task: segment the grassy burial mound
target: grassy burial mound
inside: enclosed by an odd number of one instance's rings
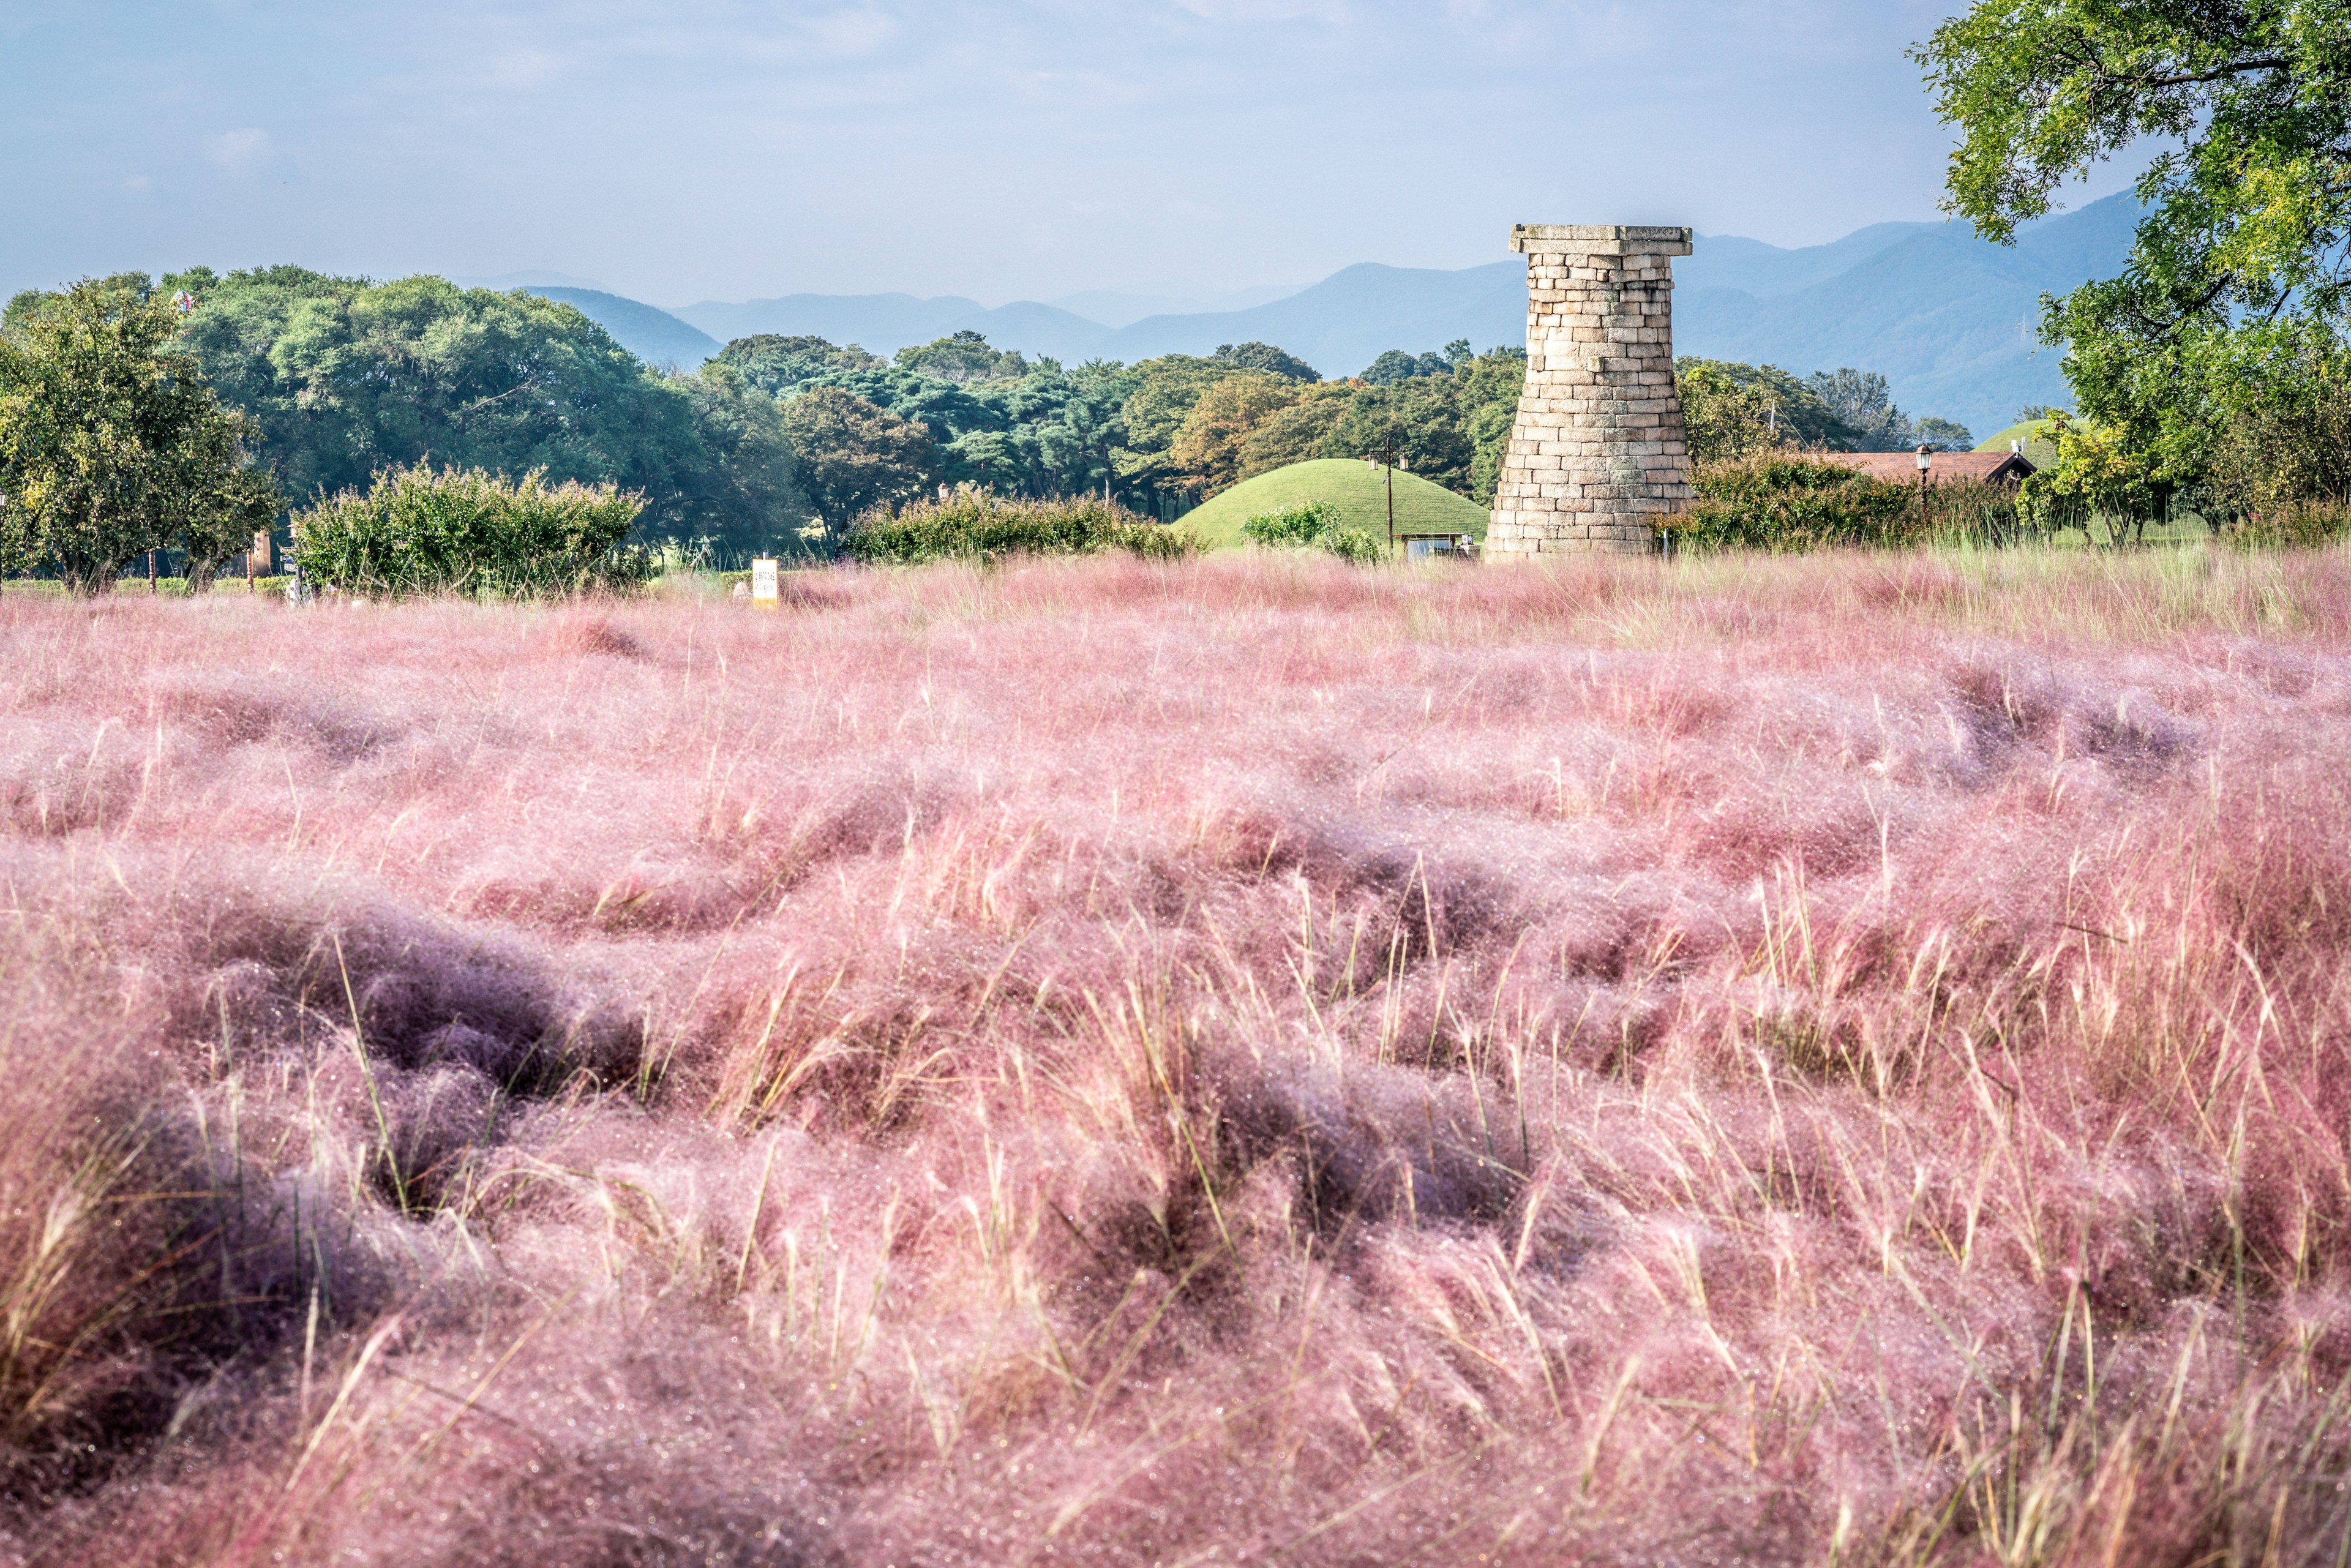
[[[2053,433],[2055,423],[2053,419],[2043,418],[2021,422],[2001,431],[1979,444],[1974,450],[1980,452],[2006,452],[2011,450],[2011,443],[2022,442],[2024,456],[2041,469],[2054,465],[2056,455]]]
[[[1246,542],[1240,529],[1249,517],[1319,501],[1338,510],[1338,527],[1362,529],[1385,543],[1387,515],[1384,471],[1366,467],[1362,459],[1324,459],[1302,462],[1266,473],[1227,490],[1186,516],[1184,520],[1208,549],[1238,548]],[[1468,533],[1482,538],[1487,528],[1488,510],[1469,500],[1416,476],[1398,471],[1395,476],[1395,529],[1399,536],[1409,533]]]

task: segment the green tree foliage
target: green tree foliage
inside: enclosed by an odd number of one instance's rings
[[[2098,161],[2151,141],[2163,148],[2137,185],[2146,209],[2126,271],[2046,304],[2043,337],[2068,349],[2067,371],[2082,410],[2156,487],[2195,479],[2234,420],[2342,378],[2351,277],[2351,5],[2336,0],[1979,0],[1917,51],[1943,117],[1963,132],[1949,172],[1947,205],[1992,239],[2011,239],[2018,224],[2050,212],[2058,187]]]
[[[1151,485],[1121,485],[1113,458],[1126,436],[1122,414],[1137,380],[1121,366],[1092,362],[1069,371],[1049,359],[1031,363],[1007,354],[998,363],[1022,367],[1018,376],[957,382],[903,365],[885,365],[858,349],[838,349],[820,339],[768,338],[740,340],[728,345],[715,362],[739,370],[749,382],[789,403],[809,391],[827,388],[852,394],[924,430],[936,449],[930,464],[945,479],[1040,497],[1100,492],[1107,483],[1115,488],[1151,490]],[[968,345],[973,353],[997,353],[978,340]]]
[[[1914,420],[1894,404],[1885,375],[1842,367],[1838,371],[1815,372],[1803,385],[1831,423],[1821,428],[1820,438],[1804,444],[1860,452],[1909,451],[1923,444],[1938,451],[1964,451],[1972,447],[1974,440],[1963,425],[1933,415]]]
[[[1361,381],[1322,382],[1295,357],[1268,344],[1228,345],[1212,357],[1172,355],[1127,366],[1093,361],[1070,370],[1049,359],[1024,365],[1020,375],[955,382],[933,373],[936,361],[910,353],[891,366],[818,339],[769,338],[730,343],[705,374],[728,368],[790,406],[814,390],[830,389],[852,395],[925,431],[936,449],[932,467],[946,481],[1037,497],[1102,493],[1151,507],[1162,497],[1204,497],[1256,474],[1313,457],[1358,456],[1385,451],[1392,439],[1414,472],[1468,494],[1475,486],[1482,450],[1489,497],[1524,378],[1525,356],[1516,348],[1472,357],[1466,343],[1448,345],[1444,372],[1376,387]],[[998,353],[972,334],[941,343],[977,357]],[[814,453],[794,437],[799,481],[810,490]]]
[[[1390,350],[1382,352],[1363,373],[1360,379],[1374,385],[1388,385],[1411,378],[1449,376],[1455,372],[1455,363],[1441,353],[1426,352],[1416,356],[1401,350]]]
[[[298,513],[293,526],[305,579],[321,587],[364,594],[488,593],[503,596],[568,594],[633,585],[650,574],[650,554],[622,547],[643,509],[643,497],[607,485],[547,484],[540,471],[513,482],[475,470],[439,469],[419,465],[379,472],[367,492],[346,491]]]
[[[967,485],[945,499],[919,501],[901,507],[882,507],[864,514],[846,532],[843,549],[853,558],[875,564],[911,565],[945,558],[993,561],[1011,554],[1087,554],[1115,549],[1150,559],[1176,559],[1196,551],[1198,545],[1184,529],[1153,524],[1112,503],[1091,497],[1050,499],[1026,497],[1000,498]]]
[[[1320,455],[1374,457],[1393,450],[1412,473],[1458,493],[1468,493],[1474,449],[1468,438],[1459,381],[1450,375],[1411,379],[1384,387],[1351,386],[1345,412]]]
[[[1885,376],[1846,368],[1801,380],[1778,368],[1685,357],[1676,361],[1677,384],[1692,458],[1696,464],[1734,461],[1775,449],[1884,452],[1911,450],[1922,444],[1944,452],[1970,449],[1974,442],[1964,427],[1940,418],[1912,419],[1893,404]]]
[[[884,361],[855,345],[839,347],[820,337],[761,334],[729,341],[716,359],[741,375],[747,383],[772,398],[795,391],[836,371],[868,371],[884,369]]]
[[[1165,455],[1171,469],[1203,496],[1213,495],[1248,476],[1243,466],[1244,447],[1266,419],[1301,401],[1306,394],[1304,384],[1259,371],[1244,371],[1228,376],[1207,388],[1193,404]]]
[[[20,296],[11,303],[0,338],[0,571],[51,567],[78,593],[104,592],[130,560],[150,550],[176,548],[187,551],[198,583],[277,514],[277,497],[267,475],[248,467],[243,450],[249,433],[238,416],[221,406],[194,358],[173,344],[182,324],[177,308],[136,280],[86,281],[59,295]]]
[[[2057,465],[2032,474],[2023,484],[2023,503],[2043,529],[2070,525],[2087,527],[2094,517],[2104,516],[2110,538],[2138,531],[2128,524],[2140,524],[2163,510],[2173,486],[2158,475],[2146,450],[2135,446],[2122,428],[2074,422],[2059,415],[2048,434],[2059,455]]]
[[[992,350],[984,334],[966,329],[925,345],[902,349],[894,358],[897,368],[914,374],[960,384],[980,382],[1019,380],[1029,374],[1029,365],[1019,351]]]
[[[810,515],[810,504],[799,481],[797,456],[785,433],[782,408],[773,397],[761,393],[729,365],[707,362],[695,374],[667,377],[664,392],[684,397],[695,444],[705,465],[693,476],[694,509],[683,515],[680,527],[697,527],[703,535],[737,550],[759,549],[770,554],[785,550],[799,523]]]
[[[1755,390],[1766,413],[1766,428],[1779,432],[1782,444],[1804,448],[1844,451],[1857,449],[1861,436],[1822,399],[1817,375],[1807,382],[1776,367],[1685,357],[1676,360],[1677,384],[1686,388],[1689,372],[1703,367],[1714,374],[1714,386],[1729,385]],[[1688,413],[1685,389],[1685,417]]]
[[[1676,549],[1711,550],[1741,549],[1790,552],[1837,547],[1899,547],[1919,543],[1928,531],[1915,488],[1876,479],[1841,466],[1770,451],[1701,468],[1694,481],[1695,499],[1687,510],[1659,522]]]
[[[1241,524],[1241,533],[1254,544],[1264,548],[1320,549],[1356,564],[1372,564],[1384,558],[1386,549],[1367,531],[1341,526],[1332,509],[1323,502],[1309,502],[1279,511],[1253,516]]]
[[[1260,473],[1313,458],[1373,456],[1394,451],[1415,473],[1463,494],[1490,497],[1525,375],[1524,351],[1501,348],[1484,357],[1469,357],[1464,343],[1448,348],[1460,357],[1443,373],[1376,384],[1360,379],[1309,385],[1246,379],[1243,371],[1218,382],[1201,361],[1146,361],[1144,387],[1127,411],[1131,471],[1153,473],[1162,484],[1203,497]],[[1157,449],[1133,453],[1156,436],[1180,399],[1185,412]]]
[[[1139,362],[1129,368],[1134,388],[1122,410],[1125,436],[1115,461],[1120,476],[1133,486],[1169,494],[1190,493],[1196,483],[1168,455],[1194,406],[1208,390],[1227,379],[1246,372],[1242,368],[1193,356],[1176,354]]]
[[[918,497],[937,482],[939,453],[928,429],[838,386],[820,386],[798,394],[783,406],[783,434],[797,455],[801,482],[830,528],[845,528],[872,507],[898,506]]]
[[[1521,347],[1498,347],[1485,355],[1470,359],[1466,341],[1447,346],[1458,365],[1467,365],[1459,375],[1465,432],[1472,451],[1468,495],[1481,504],[1491,504],[1527,376],[1527,354]]]
[[[736,550],[778,547],[806,517],[776,412],[736,366],[714,375],[664,376],[643,366],[575,308],[523,292],[464,291],[429,276],[381,284],[282,267],[216,277],[204,268],[163,279],[163,289],[185,289],[199,301],[182,336],[225,400],[245,412],[260,432],[258,454],[296,497],[362,487],[376,471],[425,461],[511,476],[543,470],[552,481],[615,486],[644,495],[643,530],[658,538],[709,537]]]
[[[1768,387],[1737,377],[1729,367],[1716,361],[1686,361],[1676,376],[1687,444],[1693,463],[1702,464],[1742,458],[1791,443],[1793,433],[1782,434],[1776,423],[1778,403]]]
[[[1235,477],[1241,480],[1299,462],[1339,455],[1336,432],[1350,412],[1358,383],[1338,382],[1313,387],[1290,404],[1271,410],[1243,435],[1238,445]]]
[[[2206,481],[2225,510],[2241,515],[2270,515],[2312,501],[2351,502],[2351,386],[2335,378],[2340,372],[2312,378],[2252,407],[2236,412],[2220,429],[2210,457]]]
[[[1235,345],[1221,345],[1210,358],[1211,362],[1241,370],[1259,371],[1286,379],[1311,383],[1321,381],[1319,373],[1307,363],[1276,346],[1255,341]]]
[[[1844,436],[1844,452],[1914,452],[1922,445],[1938,452],[1967,452],[1976,442],[1964,424],[1929,414],[1917,419],[1895,406],[1893,391],[1880,373],[1845,367],[1829,371],[1814,371],[1804,386],[1844,430],[1812,444],[1835,444]]]

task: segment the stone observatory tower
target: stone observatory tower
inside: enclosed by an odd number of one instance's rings
[[[1600,225],[1517,225],[1510,248],[1529,258],[1528,372],[1494,501],[1485,552],[1491,560],[1530,559],[1562,552],[1646,552],[1656,548],[1652,518],[1680,510],[1690,499],[1690,466],[1671,360],[1671,258],[1691,254],[1692,230],[1676,227]]]

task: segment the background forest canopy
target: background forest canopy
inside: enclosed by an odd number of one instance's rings
[[[367,486],[379,471],[419,463],[617,486],[643,493],[643,537],[704,546],[720,559],[799,549],[877,505],[898,505],[946,484],[1024,496],[1104,495],[1162,520],[1254,475],[1310,459],[1393,455],[1414,473],[1481,503],[1490,500],[1525,375],[1524,350],[1454,341],[1435,351],[1383,353],[1361,375],[1333,382],[1275,345],[1247,343],[1128,363],[1032,360],[967,330],[884,358],[815,337],[743,337],[690,374],[649,369],[572,306],[524,292],[467,291],[430,275],[381,283],[285,266],[218,275],[208,268],[104,280],[141,298],[187,296],[177,347],[194,358],[221,402],[242,416],[248,451],[292,507]],[[1679,367],[1695,455],[1702,461],[1782,444],[1861,450],[1966,444],[1968,433],[1938,419],[1913,423],[1889,402],[1884,378],[1845,369],[1802,380],[1776,369],[1685,360]],[[20,325],[54,296],[31,291],[10,302],[0,330]]]

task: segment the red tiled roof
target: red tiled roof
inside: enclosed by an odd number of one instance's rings
[[[1930,483],[1960,478],[1991,484],[2014,484],[2036,471],[2034,465],[2019,453],[1932,453],[1928,473]],[[1916,452],[1822,454],[1819,460],[1860,471],[1876,478],[1900,484],[1915,484],[1918,481]]]

